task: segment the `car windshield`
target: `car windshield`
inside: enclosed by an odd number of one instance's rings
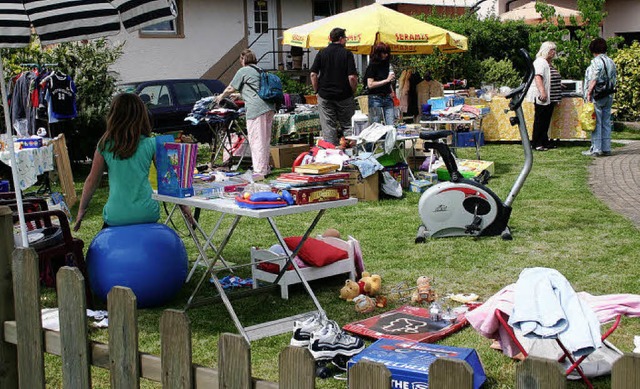
[[[132,83],[130,84],[124,84],[116,85],[116,93],[134,93],[136,90],[137,84]]]

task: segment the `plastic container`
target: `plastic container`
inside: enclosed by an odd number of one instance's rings
[[[359,110],[356,110],[354,114],[351,119],[351,122],[353,131],[353,135],[358,136],[363,129],[364,129],[369,125],[369,121],[368,116],[363,113]]]

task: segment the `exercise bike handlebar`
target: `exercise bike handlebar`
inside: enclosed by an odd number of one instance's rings
[[[532,60],[528,52],[522,47],[519,51],[522,56],[524,57],[528,67],[525,82],[513,90],[504,97],[511,100],[509,104],[509,109],[513,111],[521,107],[523,101],[533,81],[535,75],[535,71]]]

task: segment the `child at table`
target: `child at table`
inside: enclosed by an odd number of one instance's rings
[[[103,227],[157,222],[160,216],[158,203],[152,199],[152,189],[149,179],[149,172],[152,162],[155,162],[156,141],[151,136],[151,126],[146,106],[136,94],[124,93],[118,95],[113,99],[107,119],[107,130],[99,141],[94,155],[91,170],[85,182],[75,224],[74,231],[79,230],[90,202],[106,169],[109,174],[109,197],[103,209]],[[188,207],[181,208],[191,221],[191,214]]]

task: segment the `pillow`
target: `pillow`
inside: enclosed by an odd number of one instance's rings
[[[317,239],[309,237],[304,243],[298,253],[299,257],[308,264],[312,266],[319,267],[326,266],[339,260],[348,258],[348,253],[344,250],[335,247]],[[284,240],[290,250],[294,250],[300,242],[302,238],[301,236],[283,238]]]

